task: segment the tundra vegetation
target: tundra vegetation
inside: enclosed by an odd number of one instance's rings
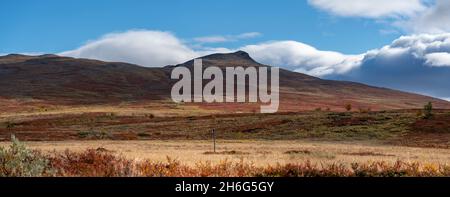
[[[342,104],[338,106],[339,110],[324,106],[319,106],[308,111],[298,112],[282,112],[273,114],[245,113],[230,113],[210,110],[206,107],[199,108],[195,105],[181,103],[176,105],[141,106],[133,108],[112,107],[59,109],[53,108],[41,112],[1,113],[0,118],[0,167],[0,176],[448,176],[450,137],[450,111],[434,108],[430,102],[421,109],[380,111],[357,105],[351,107],[360,110],[352,110]],[[216,131],[217,151],[213,152],[211,134],[212,129]],[[23,140],[29,148],[18,142],[17,138]],[[11,140],[11,133],[18,137]]]
[[[61,153],[44,154],[38,151],[31,150],[27,148],[15,138],[13,136],[11,147],[0,149],[0,176],[23,176],[27,177],[36,176],[84,176],[119,177],[135,176],[156,177],[163,177],[167,176],[174,177],[214,177],[218,176],[225,177],[314,177],[318,176],[325,177],[343,176],[348,177],[391,177],[414,176],[450,176],[450,165],[421,164],[416,162],[408,162],[398,161],[391,163],[382,161],[378,161],[363,163],[352,163],[349,166],[337,163],[322,165],[315,164],[307,160],[300,163],[294,163],[271,165],[260,167],[243,161],[237,162],[233,162],[225,160],[219,163],[215,164],[208,162],[200,162],[193,166],[186,165],[175,159],[168,157],[165,162],[157,162],[149,160],[132,160],[119,156],[114,155],[103,149],[89,149],[83,152],[76,153],[68,150]],[[309,153],[304,151],[300,153]],[[290,152],[289,154],[299,152]]]

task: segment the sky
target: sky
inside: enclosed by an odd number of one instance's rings
[[[39,54],[50,53],[74,57],[127,62],[149,67],[155,67],[180,63],[196,57],[213,53],[243,50],[260,62],[327,79],[348,80],[424,94],[450,100],[450,7],[450,1],[446,0],[283,0],[276,1],[262,0],[235,0],[211,1],[203,0],[76,0],[2,0],[0,4],[0,54],[18,53],[27,54]]]

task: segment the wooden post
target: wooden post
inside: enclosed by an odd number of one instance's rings
[[[212,133],[213,143],[213,152],[216,153],[216,138],[215,131],[216,130],[212,129]]]

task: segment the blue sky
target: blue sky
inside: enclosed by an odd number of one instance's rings
[[[272,40],[298,40],[316,47],[322,50],[333,50],[345,53],[361,53],[373,48],[377,48],[389,43],[400,35],[396,33],[383,34],[379,31],[386,29],[386,24],[377,21],[354,18],[341,18],[333,16],[312,7],[305,1],[292,0],[270,1],[240,1],[236,0],[216,1],[197,0],[193,1],[177,0],[152,1],[142,0],[79,0],[75,1],[47,0],[38,1],[32,0],[19,0],[7,1],[3,0],[0,7],[0,26],[3,27],[0,33],[0,53],[27,52],[43,52],[54,53],[78,47],[89,40],[95,39],[107,33],[114,32],[120,32],[132,29],[147,29],[173,32],[179,37],[187,40],[196,37],[214,35],[233,35],[248,32],[260,32],[262,36],[249,40],[221,44],[226,47],[236,47],[244,44]]]
[[[247,51],[253,58],[262,63],[328,79],[348,80],[428,95],[450,100],[450,8],[450,1],[446,0],[293,0],[270,1],[266,0],[226,0],[221,1],[193,0],[76,0],[2,0],[0,6],[0,54],[17,53],[33,54],[52,53],[72,57],[127,62],[149,67],[155,67],[180,63],[196,57],[219,52]]]

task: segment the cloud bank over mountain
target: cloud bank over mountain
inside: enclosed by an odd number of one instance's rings
[[[356,68],[345,74],[335,74],[327,76],[327,78],[357,81],[374,85],[398,89],[445,98],[450,98],[450,90],[448,87],[450,83],[450,34],[441,34],[437,35],[421,34],[422,35],[403,36],[390,44],[379,49],[373,50],[366,53],[360,65]]]
[[[391,25],[393,32],[397,27],[408,35],[395,39],[391,44],[359,54],[346,54],[335,51],[324,51],[304,43],[293,40],[276,40],[230,48],[208,47],[208,44],[213,44],[238,41],[263,36],[258,32],[249,32],[233,35],[215,35],[183,39],[170,32],[150,30],[132,30],[125,32],[107,34],[74,50],[63,52],[59,55],[114,61],[127,62],[149,67],[155,67],[181,63],[190,59],[214,53],[225,53],[240,50],[246,51],[256,60],[262,63],[275,66],[324,78],[355,81],[435,96],[443,98],[450,98],[450,88],[446,87],[450,84],[450,32],[450,11],[450,1],[444,0],[361,0],[357,1],[343,0],[308,0],[309,4],[318,9],[338,17],[349,17],[386,21]]]
[[[245,46],[239,49],[247,52],[258,61],[270,65],[281,66],[287,69],[312,75],[317,76],[323,76],[336,73],[343,74],[359,66],[359,65],[364,55],[346,55],[338,52],[330,51],[322,51],[303,43],[295,41],[275,41],[271,42]]]
[[[324,76],[334,74],[344,74],[363,65],[365,61],[372,59],[391,59],[406,54],[410,54],[416,58],[424,61],[424,66],[441,67],[450,67],[450,33],[440,34],[420,34],[408,36],[403,36],[395,40],[391,44],[378,49],[374,49],[362,54],[344,54],[333,51],[323,51],[301,42],[289,40],[285,41],[273,41],[250,45],[243,46],[237,49],[219,48],[210,48],[206,47],[198,48],[191,47],[173,34],[169,32],[141,30],[134,30],[121,33],[114,33],[103,36],[97,40],[91,41],[82,46],[77,49],[60,53],[60,55],[87,58],[98,59],[108,61],[121,61],[128,62],[150,67],[155,67],[171,64],[176,64],[196,57],[214,53],[225,52],[229,52],[237,50],[243,50],[248,52],[257,60],[270,65],[282,66],[288,69],[306,73],[317,76]]]
[[[63,52],[59,55],[81,58],[86,58],[97,59],[107,61],[114,61],[127,62],[147,66],[159,66],[167,64],[173,64],[193,57],[196,55],[194,51],[182,43],[179,39],[169,32],[154,31],[138,30],[127,31],[129,32],[117,33],[113,33],[105,35],[98,39],[87,43],[77,49],[69,51]]]
[[[157,67],[180,63],[198,57],[214,53],[225,53],[240,50],[246,51],[252,55],[252,57],[261,62],[270,65],[281,66],[287,69],[305,73],[316,76],[323,76],[333,74],[343,74],[359,66],[364,55],[347,55],[332,51],[322,51],[303,43],[295,41],[276,41],[244,46],[235,49],[204,47],[192,47],[187,43],[170,32],[143,30],[132,30],[127,32],[117,33],[113,33],[105,35],[96,40],[91,41],[76,49],[60,53],[60,55],[81,58],[97,59],[107,61],[112,61],[127,62],[149,67]]]
[[[273,41],[244,46],[234,49],[222,48],[192,47],[181,39],[169,32],[141,30],[134,30],[121,33],[114,33],[103,36],[97,40],[91,41],[75,50],[63,52],[60,55],[109,61],[117,61],[133,63],[149,67],[155,67],[181,63],[190,59],[214,53],[225,53],[240,50],[246,51],[256,60],[262,63],[325,78],[363,82],[368,84],[393,88],[445,98],[450,97],[450,91],[448,87],[450,83],[450,33],[440,34],[420,34],[401,37],[395,40],[389,45],[360,54],[345,54],[333,51],[322,51],[304,43],[290,40],[286,41]]]
[[[76,49],[60,53],[59,55],[80,58],[99,59],[97,60],[109,61],[126,62],[140,65],[148,67],[158,67],[183,62],[193,58],[213,53],[224,52],[230,52],[230,49],[220,48],[207,48],[205,47],[200,50],[195,50],[173,34],[173,33],[164,31],[142,30],[130,30],[130,31],[106,34],[98,39],[90,41]]]
[[[387,87],[445,98],[450,97],[450,58],[450,33],[445,34],[423,34],[407,36],[403,36],[395,40],[391,44],[378,49],[374,49],[362,54],[353,55],[349,55],[331,51],[321,51],[305,44],[293,41],[282,41],[245,46],[241,49],[248,51],[256,60],[266,64],[274,65],[320,77],[332,79],[356,81],[378,86]]]

